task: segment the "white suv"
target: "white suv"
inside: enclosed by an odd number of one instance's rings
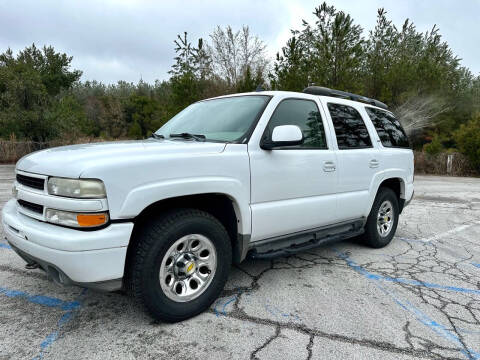
[[[40,266],[57,282],[113,291],[123,288],[139,297],[153,317],[170,322],[183,320],[204,311],[220,295],[228,276],[232,262],[239,263],[248,255],[253,258],[267,258],[303,250],[325,242],[361,235],[366,244],[376,248],[386,246],[395,234],[400,212],[413,196],[413,155],[401,125],[383,103],[356,95],[318,87],[308,87],[303,93],[268,91],[231,95],[197,102],[179,113],[147,140],[76,145],[43,150],[24,157],[16,164],[16,181],[13,188],[14,198],[3,207],[2,220],[7,240],[15,251],[33,267]]]

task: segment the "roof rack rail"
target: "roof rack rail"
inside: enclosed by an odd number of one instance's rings
[[[342,91],[337,90],[324,87],[316,86],[309,86],[302,91],[305,93],[315,95],[328,96],[342,98],[364,103],[379,107],[384,109],[388,109],[388,106],[384,103],[374,99],[369,98],[359,95]]]

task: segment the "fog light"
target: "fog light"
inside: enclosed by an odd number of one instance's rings
[[[48,222],[56,224],[61,225],[78,228],[89,228],[101,226],[107,223],[109,219],[108,213],[78,213],[58,210],[52,209],[47,209],[45,215]]]

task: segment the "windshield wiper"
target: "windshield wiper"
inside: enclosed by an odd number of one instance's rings
[[[205,141],[206,138],[205,135],[199,134],[195,134],[189,133],[183,132],[185,133],[180,133],[176,134],[174,133],[169,135],[171,139],[172,138],[176,138],[193,139],[197,141]]]
[[[152,138],[159,139],[165,139],[165,137],[164,136],[160,134],[152,133],[150,137]]]

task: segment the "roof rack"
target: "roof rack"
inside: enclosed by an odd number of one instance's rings
[[[309,86],[302,91],[305,93],[315,95],[328,96],[341,98],[361,102],[375,106],[385,109],[388,109],[388,106],[384,103],[374,99],[369,98],[359,95],[342,91],[337,90],[324,87],[316,86]]]

